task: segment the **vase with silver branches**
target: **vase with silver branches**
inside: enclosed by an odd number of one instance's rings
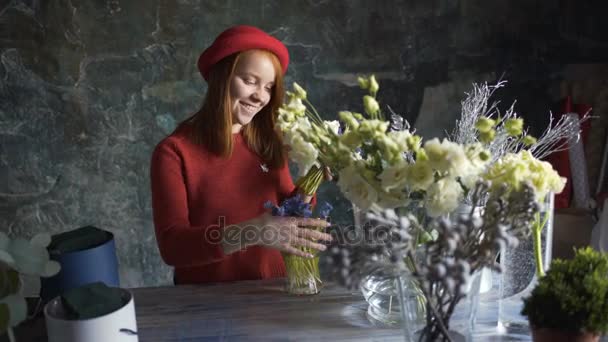
[[[498,108],[498,102],[490,102],[491,98],[497,90],[505,86],[506,81],[500,81],[494,85],[482,84],[473,84],[473,90],[462,103],[461,117],[449,139],[461,144],[479,142],[483,143],[493,156],[490,165],[495,163],[508,154],[513,154],[526,150],[536,159],[541,160],[556,152],[568,149],[569,145],[580,139],[580,128],[582,123],[591,118],[590,113],[585,113],[581,118],[565,115],[556,120],[549,112],[549,124],[538,139],[529,136],[523,126],[523,120],[516,114],[514,102],[503,114]],[[503,252],[500,258],[504,271],[500,277],[499,294],[498,328],[502,331],[513,328],[527,330],[527,320],[516,310],[506,310],[510,304],[521,303],[521,298],[530,292],[539,276],[543,276],[551,260],[551,251],[553,216],[553,194],[549,192],[541,202],[541,210],[534,219],[532,233],[520,242],[517,248],[508,249]],[[465,202],[471,202],[468,197]]]

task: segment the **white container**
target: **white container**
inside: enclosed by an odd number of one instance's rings
[[[60,297],[56,297],[45,305],[44,310],[48,339],[49,342],[138,342],[136,317],[135,312],[133,295],[128,291],[121,288],[124,305],[116,311],[99,317],[82,320],[69,320],[65,319],[65,312]]]

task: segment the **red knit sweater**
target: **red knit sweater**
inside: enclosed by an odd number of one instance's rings
[[[271,169],[265,172],[262,160],[247,147],[242,135],[234,134],[233,155],[228,159],[217,157],[187,139],[186,134],[190,127],[183,125],[158,144],[153,153],[151,163],[151,183],[153,212],[156,237],[161,256],[167,264],[175,267],[175,282],[179,284],[228,281],[271,278],[284,276],[285,268],[279,251],[255,245],[225,256],[220,243],[221,229],[226,225],[238,223],[257,217],[265,211],[263,205],[267,200],[277,203],[293,193],[295,187],[286,165],[279,169]]]

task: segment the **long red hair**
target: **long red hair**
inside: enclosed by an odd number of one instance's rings
[[[210,152],[218,156],[229,158],[232,154],[233,145],[232,132],[233,116],[230,89],[230,84],[239,61],[245,52],[238,52],[223,59],[210,70],[208,78],[208,89],[201,109],[186,121],[194,125],[190,138],[196,143],[203,145]],[[279,108],[283,102],[284,90],[283,77],[281,65],[277,57],[269,51],[256,49],[254,53],[261,53],[270,58],[275,71],[275,80],[269,103],[255,115],[251,122],[243,127],[243,135],[247,144],[254,152],[260,156],[269,167],[274,168],[282,167],[286,161],[285,151],[280,134],[275,129]]]

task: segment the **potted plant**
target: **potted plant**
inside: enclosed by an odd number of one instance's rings
[[[50,260],[46,247],[50,244],[51,238],[49,234],[41,233],[28,240],[19,237],[11,239],[5,232],[0,232],[0,337],[6,333],[10,342],[15,342],[16,339],[12,329],[27,319],[27,304],[23,293],[22,282],[23,276],[42,277],[50,277],[59,272],[60,266],[57,262]]]
[[[599,341],[600,336],[608,331],[608,255],[595,251],[589,247],[575,251],[574,259],[568,260],[555,259],[545,276],[541,278],[529,297],[524,299],[523,315],[528,317],[534,341],[538,342],[547,341],[557,342],[562,341]]]

